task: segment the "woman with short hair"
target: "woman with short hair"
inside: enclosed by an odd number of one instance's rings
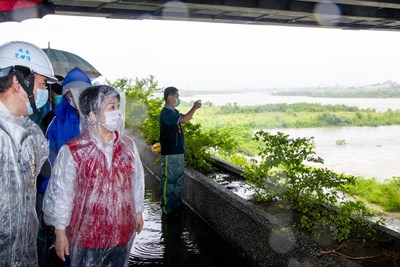
[[[79,97],[79,109],[83,130],[80,135],[67,143],[62,147],[56,160],[48,187],[45,194],[43,209],[46,223],[55,227],[56,238],[55,247],[57,255],[63,260],[70,254],[71,266],[113,266],[117,267],[128,266],[129,253],[136,233],[140,233],[143,227],[144,171],[137,148],[133,140],[123,133],[125,99],[123,93],[107,85],[102,85],[86,88]]]

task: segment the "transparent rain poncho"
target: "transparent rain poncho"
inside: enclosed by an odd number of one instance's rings
[[[31,120],[27,117],[19,117],[13,116],[5,106],[0,101],[0,145],[1,149],[0,158],[0,173],[1,177],[0,194],[0,266],[30,266],[35,267],[38,265],[36,244],[37,240],[38,225],[38,221],[35,208],[36,202],[36,178],[41,168],[49,153],[48,143],[38,126]]]
[[[64,145],[57,156],[48,187],[45,194],[43,210],[45,222],[60,230],[64,229],[67,237],[71,266],[128,266],[128,259],[135,235],[135,218],[137,214],[143,212],[144,186],[144,175],[143,168],[137,148],[133,140],[124,133],[124,120],[125,98],[123,93],[109,86],[102,85],[86,88],[79,97],[79,107],[82,130],[81,135]]]

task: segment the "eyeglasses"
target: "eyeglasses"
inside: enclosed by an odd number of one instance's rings
[[[7,76],[13,69],[14,71],[14,67],[12,66],[7,67],[2,69],[0,69],[0,78]]]

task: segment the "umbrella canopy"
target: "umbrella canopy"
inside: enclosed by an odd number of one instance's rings
[[[17,21],[19,22],[27,19],[36,18],[41,18],[46,15],[55,13],[55,5],[47,0],[0,0],[0,22],[13,21]]]
[[[66,51],[55,49],[49,48],[45,48],[47,49],[42,49],[46,54],[53,65],[54,73],[61,76],[65,77],[67,73],[75,67],[77,67],[84,71],[88,76],[92,79],[96,78],[102,75],[99,71],[84,59],[77,55]]]

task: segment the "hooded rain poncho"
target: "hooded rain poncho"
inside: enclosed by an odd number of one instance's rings
[[[96,86],[100,91],[96,93],[91,87],[94,96],[80,98],[80,107],[81,121],[83,129],[81,135],[66,143],[61,149],[56,159],[49,184],[45,194],[43,210],[45,222],[57,229],[65,229],[67,234],[71,261],[71,266],[117,266],[128,266],[128,258],[133,242],[135,234],[135,214],[143,211],[144,187],[144,173],[139,154],[134,141],[123,132],[125,103],[123,93],[107,86]],[[105,143],[100,133],[104,128],[100,121],[101,116],[104,116],[109,100],[116,99],[115,92],[117,92],[122,117],[118,129],[112,132],[112,140]],[[82,108],[95,110],[95,118],[88,116]]]

